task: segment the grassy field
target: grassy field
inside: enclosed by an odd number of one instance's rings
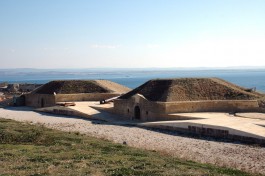
[[[125,145],[117,144],[108,141],[79,134],[78,132],[72,133],[63,132],[46,128],[40,125],[33,125],[2,119],[0,117],[0,175],[77,175],[165,175],[251,175],[237,170],[221,168],[206,164],[201,164],[189,161],[180,160],[154,151],[149,151],[132,148]]]

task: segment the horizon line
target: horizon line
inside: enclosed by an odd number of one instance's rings
[[[212,69],[210,70],[217,69],[265,69],[265,66],[228,66],[214,67],[210,67],[205,66],[201,67],[93,67],[75,68],[71,68],[67,67],[61,68],[28,68],[24,67],[18,68],[0,68],[0,70],[24,70],[28,69],[33,70],[77,70],[90,69],[94,70],[111,69],[118,69],[116,70],[123,69],[129,70],[132,69],[144,69],[142,70],[151,69],[158,69],[163,70],[163,69],[167,70],[172,69],[176,70],[178,69],[182,70],[183,69],[189,69],[193,70],[200,69]]]

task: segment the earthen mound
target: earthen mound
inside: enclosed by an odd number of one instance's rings
[[[43,94],[54,94],[54,92],[57,94],[68,94],[87,93],[125,93],[129,91],[130,91],[130,89],[126,87],[116,83],[110,81],[104,80],[58,80],[56,81],[52,81],[48,83],[33,91],[32,93]]]
[[[150,101],[172,102],[173,101],[188,101],[211,100],[251,100],[258,99],[263,95],[253,92],[248,92],[243,88],[223,80],[218,78],[181,78],[177,79],[161,79],[151,80],[147,82],[135,89],[120,97],[122,99],[127,99],[132,96],[136,94],[140,94]]]

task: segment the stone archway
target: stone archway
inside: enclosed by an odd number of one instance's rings
[[[134,119],[139,120],[141,119],[141,111],[139,106],[135,106],[134,111]]]

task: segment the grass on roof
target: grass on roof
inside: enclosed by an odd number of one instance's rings
[[[107,93],[110,91],[105,88],[104,88],[94,81],[92,80],[67,80],[61,81],[57,80],[59,81],[52,81],[44,85],[35,91],[35,93],[44,94],[53,94],[54,92],[58,94],[66,94],[85,93]]]
[[[242,88],[238,86],[223,80],[216,78],[179,78],[175,79],[159,79],[151,80],[138,87],[135,89],[120,97],[122,99],[127,99],[136,94],[140,94],[150,101],[172,102],[173,101],[189,101],[212,100],[250,100],[257,99],[262,95],[249,92],[247,92]]]

